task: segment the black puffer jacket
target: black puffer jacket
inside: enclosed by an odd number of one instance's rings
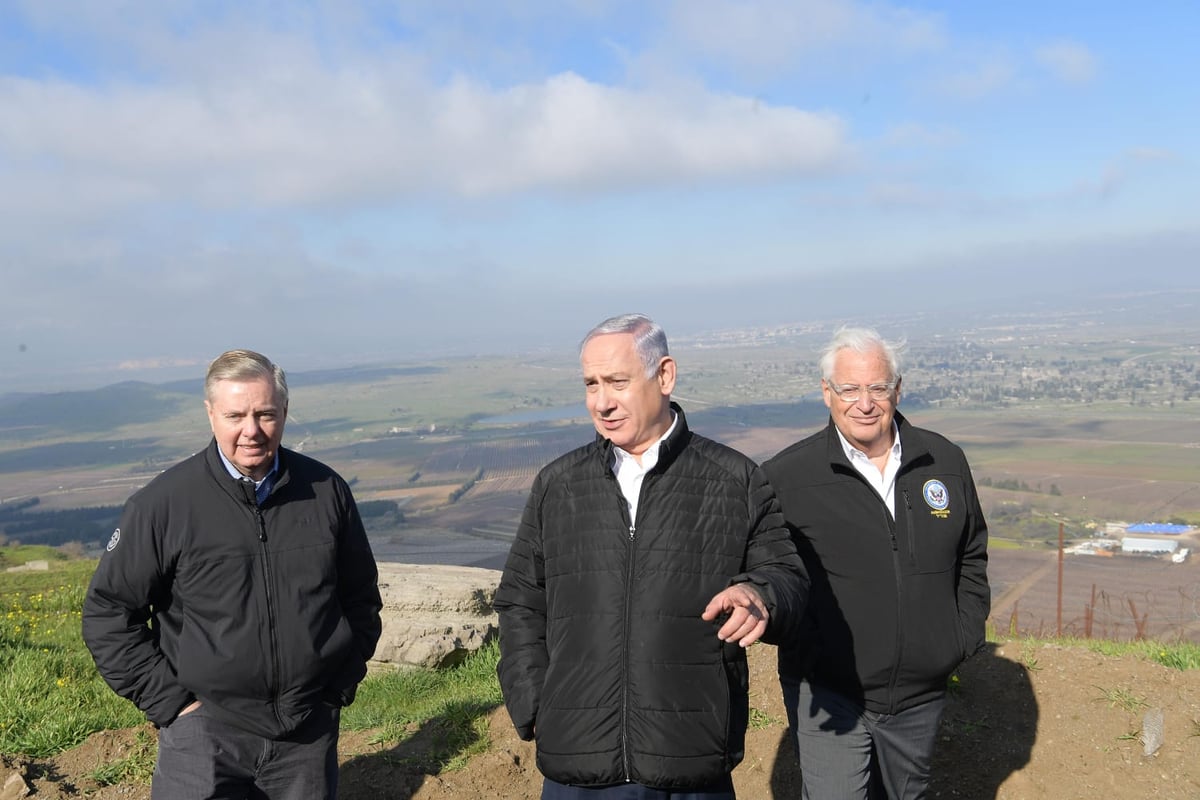
[[[903,458],[896,477],[894,521],[880,496],[848,462],[832,421],[827,428],[787,448],[764,464],[813,583],[801,634],[779,646],[779,672],[786,677],[807,679],[833,689],[877,713],[896,713],[942,694],[949,673],[983,645],[990,600],[987,572],[987,529],[967,460],[959,448],[937,433],[912,426],[897,413]]]
[[[156,726],[168,725],[192,699],[201,699],[210,715],[265,737],[282,737],[296,728],[314,706],[322,702],[338,705],[350,702],[380,635],[380,599],[375,562],[348,486],[333,470],[310,458],[281,448],[278,475],[271,493],[259,508],[225,469],[213,441],[207,449],[165,471],[127,501],[117,531],[92,580],[84,603],[83,636],[103,677],[117,693],[133,701]]]
[[[704,622],[700,616],[712,597],[734,582],[752,582],[771,612],[769,634],[780,635],[799,618],[807,583],[779,511],[779,506],[759,467],[738,452],[690,432],[678,406],[676,428],[662,445],[658,463],[644,478],[635,527],[611,467],[615,453],[603,437],[558,459],[539,472],[494,600],[500,615],[502,657],[498,671],[508,710],[521,737],[531,739],[536,729],[538,767],[545,776],[562,783],[597,787],[631,781],[652,787],[679,789],[709,786],[723,779],[742,759],[748,711],[746,658],[742,647],[722,643],[715,634],[721,622]]]

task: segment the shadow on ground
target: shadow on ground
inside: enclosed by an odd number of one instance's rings
[[[997,797],[998,789],[1010,775],[1028,765],[1036,737],[1039,711],[1028,669],[1019,663],[997,655],[997,645],[989,642],[983,650],[961,666],[952,685],[939,733],[935,752],[929,797],[968,797],[974,800],[990,800]],[[789,735],[785,730],[779,742],[770,783],[772,798],[800,798],[802,777]]]

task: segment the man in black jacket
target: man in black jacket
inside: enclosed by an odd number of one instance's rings
[[[494,600],[500,616],[501,659],[498,672],[507,708],[522,739],[536,739],[545,800],[667,800],[730,800],[734,795],[731,772],[742,759],[748,714],[748,675],[744,648],[763,637],[781,637],[799,618],[808,582],[762,470],[740,453],[691,432],[681,409],[669,401],[677,371],[661,327],[640,314],[609,319],[589,332],[581,347],[581,361],[587,405],[598,434],[594,441],[555,460],[537,475]]]
[[[289,402],[284,372],[259,353],[237,350],[224,353],[210,364],[205,383],[205,403],[214,438],[206,449],[165,471],[129,499],[89,587],[84,603],[83,636],[103,677],[117,693],[133,701],[159,729],[158,758],[151,788],[155,800],[186,798],[335,798],[339,709],[351,702],[382,630],[376,566],[348,484],[324,464],[280,446]]]
[[[969,467],[961,450],[940,435],[913,426],[897,411],[901,380],[896,348],[870,329],[846,328],[837,332],[821,359],[823,396],[831,416],[828,427],[779,453],[764,466],[813,583],[800,635],[779,647],[779,673],[803,773],[803,798],[907,799],[924,797],[948,677],[961,661],[982,647],[990,601],[987,577],[987,530]]]

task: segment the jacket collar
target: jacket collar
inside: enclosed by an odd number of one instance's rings
[[[658,463],[654,470],[665,469],[678,455],[686,447],[691,435],[683,409],[672,400],[669,406],[676,416],[674,429],[667,438],[663,440],[660,446]],[[605,465],[609,465],[613,463],[614,454],[612,442],[597,432],[595,442],[603,456],[602,460]]]
[[[231,477],[223,461],[214,436],[204,452],[204,459],[211,474],[217,482],[221,486],[232,496],[239,501],[243,499],[239,492],[236,480]],[[271,490],[272,496],[289,480],[289,471],[288,467],[291,460],[291,452],[282,446],[278,450],[278,465],[274,483]]]
[[[929,453],[927,445],[915,427],[914,428],[898,409],[893,415],[903,446],[902,451],[901,470]],[[835,424],[831,415],[826,428],[826,440],[829,463],[852,469],[853,468],[846,456],[841,444]]]

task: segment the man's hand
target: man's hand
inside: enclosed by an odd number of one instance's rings
[[[718,631],[717,635],[722,641],[729,642],[736,641],[742,647],[747,647],[759,639],[766,630],[769,616],[766,606],[756,589],[748,583],[739,583],[727,588],[713,597],[702,614],[702,620],[713,621],[724,613],[728,613],[728,618]]]
[[[198,700],[194,700],[180,711],[177,716],[177,719],[192,712],[201,707],[202,703]]]

